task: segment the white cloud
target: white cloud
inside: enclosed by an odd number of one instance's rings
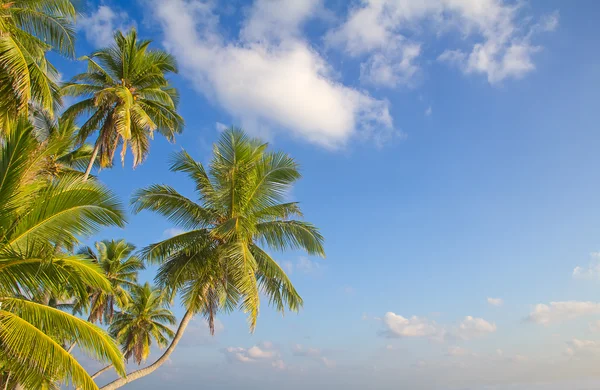
[[[600,303],[592,302],[567,301],[565,302],[551,302],[550,305],[542,304],[537,304],[529,315],[526,320],[543,325],[571,320],[580,317],[595,314],[600,314]]]
[[[471,316],[466,316],[463,320],[459,325],[455,333],[456,336],[462,339],[467,340],[480,337],[492,333],[496,332],[497,328],[495,324],[489,322],[481,318],[475,318]]]
[[[237,347],[226,347],[223,351],[228,361],[232,362],[251,363],[255,363],[263,361],[270,362],[272,367],[280,369],[285,368],[285,363],[281,360],[279,351],[269,342],[264,342],[249,348]]]
[[[443,337],[445,332],[443,328],[436,323],[425,318],[414,316],[409,319],[391,312],[387,312],[383,318],[383,322],[386,329],[383,334],[388,337],[419,337],[438,338]]]
[[[498,307],[502,306],[504,303],[503,299],[499,298],[494,298],[488,297],[487,300],[488,304]]]
[[[287,366],[286,365],[283,360],[279,359],[277,359],[271,363],[272,367],[273,367],[279,370],[285,370]]]
[[[336,367],[336,362],[328,358],[324,357],[322,357],[321,360],[326,367],[328,368],[332,368]]]
[[[384,86],[390,88],[400,85],[410,85],[419,68],[415,63],[421,52],[421,45],[414,43],[408,43],[400,45],[391,41],[384,51],[375,53],[361,64],[360,78],[362,82],[378,86]]]
[[[165,46],[176,55],[182,69],[182,74],[191,80],[195,88],[219,104],[250,131],[269,134],[275,131],[285,131],[294,136],[325,147],[334,148],[342,146],[352,137],[369,138],[381,143],[385,139],[399,134],[394,128],[387,101],[374,99],[366,93],[346,86],[339,82],[336,73],[320,54],[311,48],[307,42],[298,36],[301,26],[312,14],[316,2],[298,2],[287,0],[267,4],[264,0],[256,1],[243,22],[239,40],[227,42],[219,32],[219,21],[209,4],[196,0],[155,0],[150,3],[154,9],[153,13],[163,28]]]
[[[583,279],[600,279],[600,252],[592,252],[590,255],[591,261],[587,267],[583,267],[579,266],[575,267],[572,274],[574,278]]]
[[[567,342],[567,347],[564,353],[568,356],[577,357],[585,355],[600,355],[600,342],[591,340],[582,340],[574,338],[569,342]]]
[[[120,30],[125,31],[135,25],[129,18],[126,12],[120,11],[116,11],[105,5],[100,5],[96,11],[88,15],[83,15],[78,18],[77,23],[77,28],[83,31],[88,42],[97,47],[105,47],[113,44],[113,35],[115,30]]]
[[[589,325],[589,330],[592,332],[600,332],[600,320],[598,320],[591,322]]]
[[[425,111],[425,115],[427,116],[431,116],[432,114],[432,108],[433,107],[429,106],[428,107]]]
[[[408,45],[419,45],[415,41],[423,31],[431,29],[438,36],[453,30],[459,31],[464,39],[474,37],[478,40],[468,52],[460,49],[447,50],[439,56],[440,60],[453,62],[466,73],[478,73],[486,75],[490,83],[495,83],[507,78],[518,78],[535,69],[531,56],[541,48],[530,43],[536,33],[555,30],[558,23],[558,13],[542,17],[540,23],[529,24],[529,17],[519,15],[520,3],[515,4],[498,0],[364,0],[350,12],[347,20],[340,26],[331,31],[326,38],[329,44],[341,47],[351,56],[370,55],[367,63],[375,58],[377,62],[382,62],[381,57],[388,58],[390,63],[398,52],[389,54],[387,50],[391,43],[401,47]],[[405,69],[399,68],[394,71],[401,77]],[[411,41],[405,37],[410,34]]]
[[[321,0],[306,0],[302,1],[288,0],[259,0],[254,3],[244,24],[240,33],[244,40],[250,42],[254,42],[281,43],[290,39],[297,39],[301,37],[301,28],[303,23],[314,16],[317,11],[321,8]]]
[[[313,274],[318,272],[321,268],[320,263],[303,256],[301,256],[295,261],[290,261],[288,260],[280,262],[280,265],[284,271],[288,274],[292,274],[296,271],[306,274]]]
[[[321,357],[321,352],[319,349],[315,348],[306,347],[300,344],[296,344],[292,346],[292,351],[295,356],[313,357],[317,357],[317,358]]]
[[[221,132],[225,131],[228,127],[228,126],[220,122],[216,122],[215,125],[215,129],[219,132]]]
[[[445,325],[439,324],[426,318],[414,316],[409,319],[391,312],[384,314],[383,321],[384,329],[381,333],[383,336],[391,338],[406,337],[425,338],[436,341],[455,340],[468,340],[484,336],[488,334],[496,332],[497,328],[495,324],[489,322],[481,318],[475,318],[471,316],[467,316],[456,326]]]
[[[320,268],[320,264],[307,258],[308,257],[301,256],[295,265],[296,269],[306,273],[310,273],[315,271]]]
[[[266,350],[262,349],[258,346],[253,346],[247,350],[247,355],[252,359],[268,359],[273,358],[276,354],[276,352],[272,350]]]

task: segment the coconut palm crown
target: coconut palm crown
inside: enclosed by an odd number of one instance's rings
[[[151,139],[156,131],[170,140],[182,130],[183,120],[176,112],[178,97],[177,91],[171,87],[167,78],[168,74],[177,72],[176,62],[173,56],[161,50],[149,48],[151,40],[138,40],[136,29],[132,29],[125,35],[118,30],[114,36],[115,43],[110,47],[99,50],[87,57],[88,68],[86,72],[76,75],[61,89],[65,95],[83,98],[65,111],[64,115],[71,117],[78,117],[85,115],[86,119],[79,131],[78,141],[83,142],[97,130],[98,134],[95,142],[94,157],[99,154],[101,167],[111,166],[118,146],[122,145],[121,158],[123,163],[128,148],[132,151],[134,167],[141,163],[148,154]],[[86,172],[86,177],[91,170],[94,159],[90,159],[90,164]]]
[[[143,285],[138,286],[132,290],[130,302],[122,312],[118,312],[110,326],[109,331],[122,347],[125,359],[129,360],[131,358],[139,365],[147,359],[154,339],[158,347],[164,348],[173,337],[175,333],[168,327],[175,324],[175,317],[165,306],[167,302],[163,293],[160,289],[151,287],[148,282]]]
[[[294,217],[303,217],[298,202],[285,202],[290,186],[301,177],[296,162],[285,153],[268,151],[267,144],[251,138],[239,129],[231,128],[224,132],[214,148],[213,157],[208,171],[184,151],[174,155],[171,171],[186,173],[195,185],[198,201],[193,201],[166,185],[154,185],[136,192],[133,197],[134,211],[151,210],[163,215],[186,232],[145,248],[142,255],[148,260],[161,264],[156,281],[170,293],[181,292],[187,310],[204,313],[214,331],[214,317],[219,310],[231,310],[239,306],[248,314],[250,329],[255,327],[260,305],[259,292],[263,292],[281,313],[287,308],[296,312],[302,305],[302,299],[283,270],[263,247],[276,251],[300,249],[311,255],[324,256],[323,238],[315,226]]]
[[[90,296],[91,306],[88,320],[92,322],[97,322],[109,324],[112,320],[115,312],[115,308],[124,308],[128,305],[130,298],[130,291],[136,289],[137,276],[139,271],[145,268],[141,259],[134,255],[132,255],[135,250],[135,246],[123,240],[104,240],[95,243],[96,251],[89,247],[81,248],[79,253],[89,258],[99,265],[104,275],[110,283],[112,288],[109,292],[99,289],[92,290]]]

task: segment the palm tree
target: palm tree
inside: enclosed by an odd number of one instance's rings
[[[88,63],[87,71],[76,76],[62,88],[62,92],[66,95],[85,98],[66,110],[64,114],[69,117],[77,117],[88,113],[88,118],[79,131],[78,142],[84,142],[95,130],[99,132],[89,164],[85,173],[86,179],[91,170],[95,159],[99,153],[101,167],[106,167],[112,164],[117,147],[122,144],[121,159],[123,163],[127,147],[131,149],[134,159],[133,163],[134,167],[141,163],[149,152],[149,140],[156,130],[171,141],[182,130],[183,120],[176,112],[178,97],[177,91],[171,87],[166,77],[170,73],[176,73],[177,69],[174,57],[161,50],[149,49],[151,41],[147,40],[138,41],[136,30],[132,29],[126,36],[118,30],[114,36],[115,44],[108,48],[102,49],[85,58]]]
[[[56,83],[58,73],[46,57],[46,52],[54,50],[61,54],[73,57],[74,53],[74,23],[76,12],[71,0],[0,0],[0,120],[3,127],[8,118],[27,113],[29,101],[34,101],[52,113],[56,102],[60,102],[59,88]]]
[[[130,298],[129,290],[136,288],[137,277],[138,271],[144,269],[144,265],[141,259],[131,254],[136,250],[134,245],[122,239],[117,241],[113,240],[105,240],[95,243],[96,251],[89,247],[82,248],[79,253],[89,258],[100,266],[104,275],[110,283],[112,288],[109,292],[101,289],[93,290],[90,295],[91,305],[88,321],[93,322],[97,322],[110,324],[113,318],[115,311],[115,307],[124,308],[128,305]]]
[[[134,211],[151,210],[163,215],[186,232],[147,247],[142,252],[146,260],[161,264],[155,281],[171,297],[179,291],[186,311],[171,343],[164,353],[152,364],[104,386],[102,390],[111,390],[151,373],[163,364],[174,350],[192,317],[199,313],[205,316],[213,334],[215,317],[219,311],[229,311],[239,307],[248,314],[250,329],[254,330],[260,306],[259,291],[267,296],[270,303],[282,312],[286,309],[297,311],[302,305],[302,300],[284,271],[262,246],[266,246],[273,250],[301,249],[312,255],[324,256],[323,239],[316,227],[307,222],[292,219],[303,215],[297,202],[285,202],[285,196],[290,187],[300,176],[296,162],[285,153],[267,151],[267,144],[249,138],[241,131],[232,128],[223,133],[214,150],[209,172],[184,151],[176,154],[171,167],[171,171],[187,173],[194,183],[199,201],[195,202],[166,185],[155,185],[136,191],[132,200]]]
[[[176,321],[175,316],[166,308],[167,302],[164,294],[160,289],[151,287],[149,283],[132,288],[131,300],[122,312],[117,312],[109,328],[110,333],[120,344],[126,360],[132,359],[139,365],[148,358],[153,338],[160,348],[164,348],[175,334],[167,325],[174,325]],[[91,378],[95,378],[112,368],[111,364],[94,373]]]
[[[153,339],[160,348],[164,348],[175,333],[167,326],[176,324],[175,316],[165,307],[166,302],[165,297],[160,289],[151,287],[149,282],[132,290],[132,298],[130,304],[126,306],[125,310],[117,314],[109,329],[110,333],[120,344],[126,360],[132,358],[139,365],[147,359]]]
[[[87,143],[78,145],[77,138],[77,134],[79,129],[73,118],[62,116],[57,120],[53,117],[49,115],[47,111],[34,107],[32,111],[31,120],[36,132],[36,136],[44,148],[50,153],[43,171],[51,176],[57,177],[65,173],[77,175],[82,175],[86,168],[92,156],[93,150],[93,146]],[[98,166],[97,158],[94,163],[94,166]]]
[[[5,373],[5,387],[20,385],[26,388],[41,388],[51,381],[70,381],[83,389],[98,389],[83,367],[61,346],[76,341],[83,350],[96,359],[114,364],[120,374],[124,374],[124,364],[118,347],[105,331],[90,323],[58,309],[33,301],[39,290],[57,296],[69,285],[75,297],[81,300],[87,299],[89,286],[110,292],[111,286],[98,265],[77,255],[66,254],[56,250],[56,246],[75,241],[78,236],[92,234],[103,226],[124,226],[124,211],[112,193],[96,181],[84,182],[81,177],[64,175],[59,179],[53,179],[41,173],[49,152],[35,139],[33,126],[24,118],[6,126],[6,135],[0,147],[0,371]]]

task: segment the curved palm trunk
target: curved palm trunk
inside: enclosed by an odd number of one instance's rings
[[[91,379],[95,379],[96,378],[103,373],[109,370],[114,366],[111,364],[101,369],[95,373],[91,376]],[[75,389],[78,390],[82,389],[79,387]]]
[[[77,344],[76,340],[67,350],[67,353],[71,353]]]
[[[94,147],[91,158],[84,175],[83,181],[87,181],[90,174],[99,151],[100,143],[99,145],[98,141]]]
[[[192,311],[188,310],[183,317],[175,335],[171,343],[160,358],[159,358],[152,364],[142,369],[130,373],[124,378],[120,378],[100,388],[100,390],[112,390],[117,389],[128,383],[148,375],[153,372],[166,362],[174,350],[181,338],[188,324],[193,317]]]
[[[94,379],[103,373],[109,370],[113,367],[112,363],[111,365],[109,365],[96,372],[96,373],[91,376],[91,379]]]

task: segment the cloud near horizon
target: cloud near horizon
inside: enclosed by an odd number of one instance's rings
[[[466,316],[461,322],[454,326],[439,324],[426,318],[414,316],[410,318],[406,318],[392,312],[387,312],[383,318],[384,329],[379,334],[388,338],[404,338],[409,337],[420,338],[424,338],[440,342],[451,340],[468,340],[481,337],[491,333],[496,332],[497,328],[495,324],[487,321],[481,318],[475,318],[471,316]]]
[[[537,304],[531,313],[526,317],[526,321],[532,322],[546,326],[555,323],[563,322],[585,316],[600,314],[600,303],[595,302],[566,301],[562,302],[552,302],[548,305],[544,304]]]

